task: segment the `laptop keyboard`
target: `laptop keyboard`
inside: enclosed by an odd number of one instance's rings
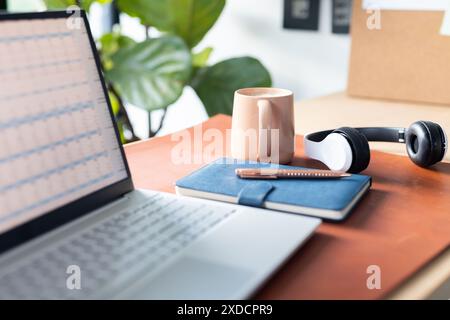
[[[234,213],[235,209],[207,204],[181,201],[177,198],[154,194],[138,207],[125,210],[102,221],[42,252],[6,272],[0,270],[0,299],[47,299],[88,298],[101,289],[118,283],[121,275],[128,274],[148,273],[155,269],[217,224]],[[81,290],[69,290],[67,282],[73,273],[73,269],[67,274],[68,266],[76,266],[79,270]],[[75,284],[77,280],[71,278],[70,282]]]

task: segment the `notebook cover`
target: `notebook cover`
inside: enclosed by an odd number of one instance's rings
[[[352,176],[339,179],[286,179],[268,180],[274,187],[272,191],[266,196],[265,201],[304,207],[340,211],[347,207],[353,199],[372,179],[368,176],[353,174]],[[235,175],[235,168],[266,168],[274,165],[263,163],[235,161],[229,158],[220,158],[176,182],[177,187],[199,191],[220,194],[228,196],[237,197],[242,189],[261,180],[255,180],[241,179]],[[285,169],[305,169],[307,168],[281,165],[278,168]]]

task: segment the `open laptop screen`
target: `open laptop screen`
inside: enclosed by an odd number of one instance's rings
[[[92,42],[84,17],[77,18],[59,17],[0,19],[0,230],[0,234],[54,210],[127,178],[128,172],[121,147],[116,133],[98,66],[92,48]]]

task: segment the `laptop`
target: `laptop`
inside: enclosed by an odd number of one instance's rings
[[[318,219],[211,201],[179,197],[175,195],[148,190],[136,190],[133,184],[101,73],[99,60],[85,13],[73,16],[65,12],[0,14],[0,134],[2,138],[0,152],[0,299],[240,299],[250,297],[287,258],[311,236],[320,223]]]

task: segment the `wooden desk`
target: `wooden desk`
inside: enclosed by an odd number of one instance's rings
[[[444,250],[450,243],[450,164],[442,163],[430,170],[426,170],[413,165],[407,158],[374,151],[372,155],[372,163],[366,174],[373,176],[373,188],[357,207],[348,220],[340,224],[324,223],[308,243],[294,255],[289,261],[257,294],[255,298],[272,299],[371,299],[384,297],[406,279],[418,270],[428,261]],[[173,141],[170,135],[126,146],[125,150],[136,187],[170,192],[174,192],[175,181],[203,165],[203,162],[175,165],[171,161],[171,153],[179,142]],[[207,146],[211,141],[205,141],[202,133],[207,129],[216,129],[224,133],[231,124],[231,118],[227,116],[215,116],[202,125],[185,131],[185,135],[190,138],[192,155],[202,155],[201,146]],[[369,265],[378,265],[381,269],[381,290],[368,290],[366,284],[368,275],[366,271]],[[303,159],[302,146],[302,138],[297,136],[297,150],[294,165],[318,166],[317,162]],[[227,154],[228,150],[224,147],[216,156]]]

